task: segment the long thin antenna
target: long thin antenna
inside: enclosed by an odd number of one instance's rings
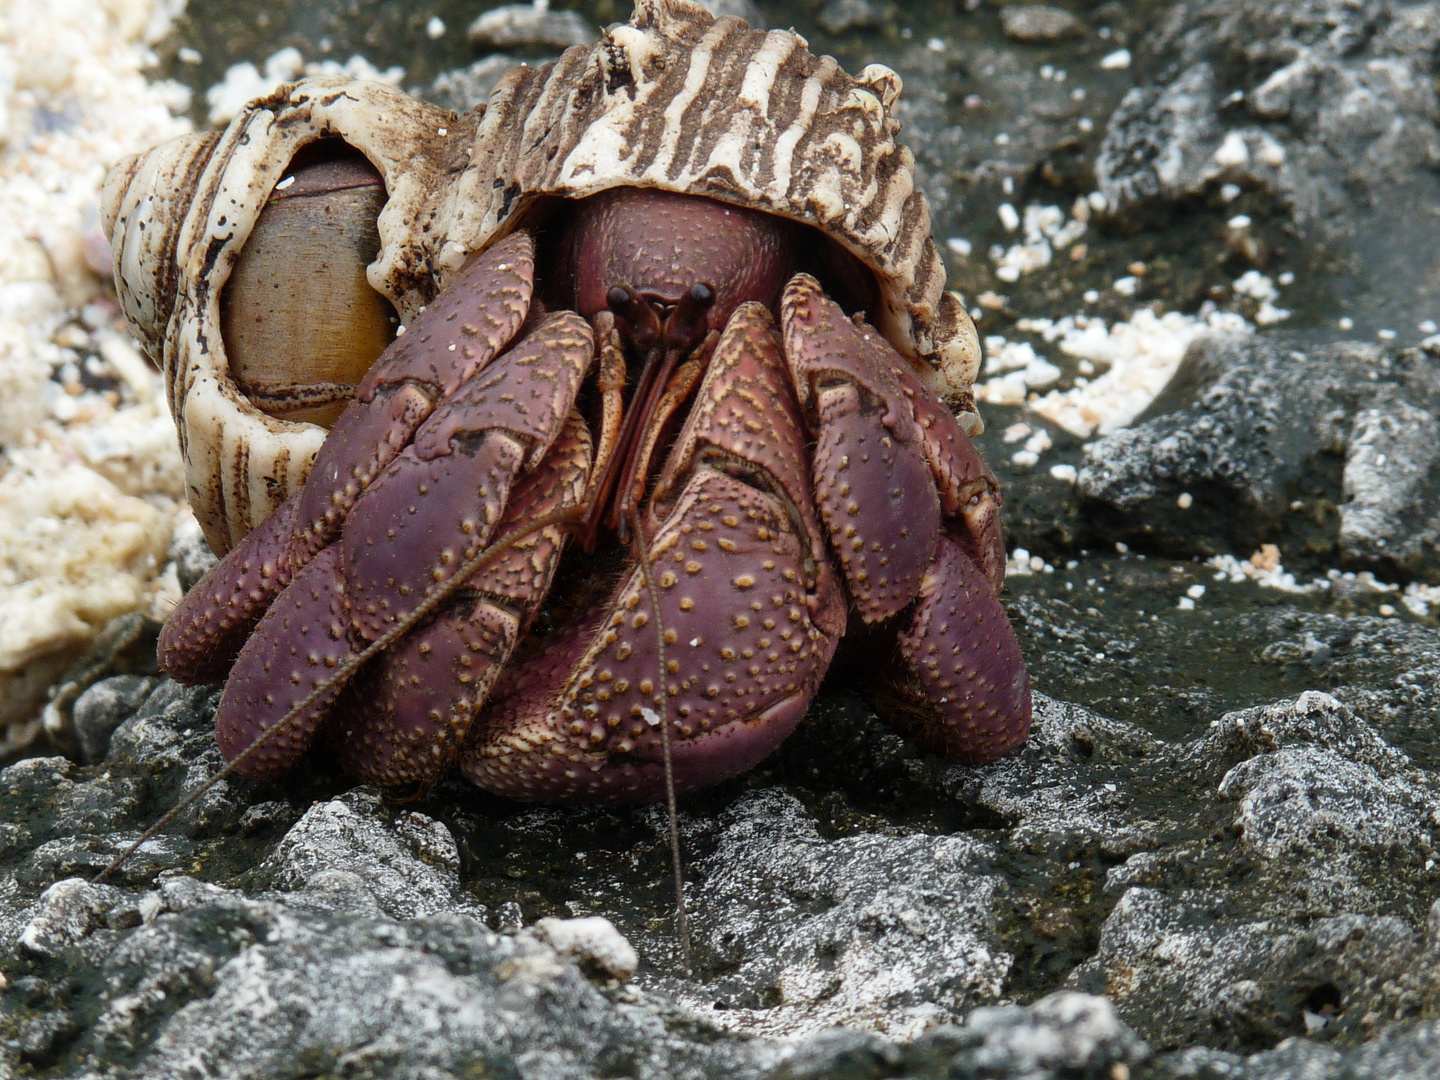
[[[632,507],[629,517],[632,534],[635,538],[642,575],[650,596],[655,625],[659,674],[659,712],[668,820],[669,844],[673,871],[676,906],[676,926],[685,978],[692,977],[691,944],[685,902],[683,868],[678,829],[678,818],[668,713],[669,686],[665,654],[665,633],[661,616],[658,590],[654,582],[638,511]]]
[[[357,655],[341,663],[330,678],[320,683],[276,723],[264,731],[213,777],[156,821],[92,880],[97,884],[102,883],[129,860],[140,847],[160,833],[182,813],[259,752],[269,741],[312,707],[324,694],[350,678],[359,667],[392,645],[437,608],[474,574],[529,536],[548,527],[578,519],[582,507],[568,506],[545,515],[473,556],[440,588],[425,598],[415,609]]]

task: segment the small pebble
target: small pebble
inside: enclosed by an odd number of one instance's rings
[[[589,45],[595,40],[596,34],[589,21],[576,11],[549,11],[548,5],[510,4],[485,12],[473,21],[468,29],[468,37],[471,44],[481,48],[500,49],[522,46],[541,46],[561,49],[576,45]]]
[[[1083,36],[1086,32],[1084,24],[1072,13],[1061,8],[1034,4],[1013,4],[1003,8],[1000,13],[1002,30],[1011,39],[1028,43],[1060,41],[1065,38]]]
[[[1122,48],[1106,55],[1100,62],[1100,68],[1107,70],[1124,70],[1130,67],[1132,58],[1129,49]]]

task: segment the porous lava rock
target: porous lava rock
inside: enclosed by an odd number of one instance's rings
[[[1393,350],[1365,343],[1308,345],[1275,337],[1218,335],[1201,338],[1190,348],[1177,375],[1139,423],[1087,444],[1075,488],[1101,530],[1177,557],[1251,551],[1267,541],[1317,560],[1371,569],[1386,576],[1440,581],[1440,362],[1426,349]]]

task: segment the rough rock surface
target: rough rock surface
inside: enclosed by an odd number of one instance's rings
[[[687,980],[673,967],[671,931],[643,890],[615,891],[613,874],[645,873],[664,826],[654,811],[502,810],[457,788],[417,808],[389,806],[366,788],[302,804],[266,798],[267,788],[226,781],[148,844],[111,884],[83,880],[134,837],[137,825],[214,773],[213,694],[160,684],[116,732],[101,767],[35,758],[1,772],[0,965],[6,980],[0,1062],[42,1074],[177,1075],[183,1061],[204,1061],[212,1076],[268,1074],[283,1060],[410,1077],[476,1060],[518,1076],[586,1075],[624,1067],[633,1074],[1107,1076],[1115,1062],[1154,1076],[1204,1076],[1225,1066],[1261,1070],[1303,1052],[1339,1070],[1388,1052],[1435,1065],[1422,1020],[1440,1003],[1440,908],[1432,909],[1440,793],[1433,776],[1332,696],[1317,692],[1223,716],[1200,737],[1172,744],[1079,707],[1040,697],[1035,735],[1019,754],[979,770],[916,757],[855,700],[834,693],[774,765],[684,814],[697,973]],[[470,843],[476,822],[497,832],[513,853],[560,844],[569,879],[537,881],[520,863],[501,876],[528,909],[507,925]],[[637,946],[642,968],[628,988],[623,947],[591,926],[604,914]],[[866,799],[909,801],[912,820],[881,827]],[[830,794],[816,804],[815,768],[827,774]],[[546,908],[556,912],[531,931],[515,929]],[[1323,1032],[1338,1048],[1303,1040],[1307,1029]],[[1342,1049],[1383,1029],[1387,1041]],[[1164,1053],[1200,1042],[1212,1050]]]
[[[1355,315],[1366,331],[1434,317],[1433,276],[1440,218],[1410,212],[1411,206],[1433,204],[1438,190],[1434,167],[1440,160],[1440,114],[1434,82],[1436,42],[1440,42],[1440,5],[1338,0],[1298,3],[1263,0],[1203,0],[1172,5],[1144,45],[1155,79],[1129,91],[1109,121],[1094,173],[1114,212],[1127,216],[1150,208],[1169,212],[1187,200],[1203,199],[1227,183],[1269,195],[1299,228],[1334,245],[1359,283]]]
[[[1034,4],[1011,4],[1001,9],[1001,24],[1006,36],[1022,42],[1053,42],[1069,37],[1082,35],[1085,31],[1084,25],[1078,17],[1063,8]]]
[[[1289,549],[1303,544],[1310,556],[1374,569],[1390,580],[1398,575],[1440,581],[1440,469],[1436,468],[1440,431],[1440,364],[1433,353],[1418,349],[1395,351],[1372,345],[1303,346],[1272,338],[1211,336],[1193,345],[1175,379],[1149,411],[1150,418],[1087,445],[1076,488],[1092,513],[1107,515],[1106,528],[1116,536],[1177,556],[1251,550],[1272,540]],[[1177,500],[1186,493],[1193,502],[1177,514]]]
[[[1348,220],[1344,212],[1391,194],[1393,186],[1421,181],[1440,159],[1437,101],[1430,77],[1435,42],[1440,39],[1440,10],[1433,4],[1355,3],[1333,0],[1302,4],[1239,0],[1176,4],[1147,46],[1154,59],[1170,69],[1151,85],[1131,91],[1112,117],[1095,168],[1102,189],[1120,211],[1154,198],[1172,200],[1196,193],[1220,178],[1269,187],[1289,204],[1299,219],[1323,229]],[[1223,141],[1233,133],[1245,144],[1247,153],[1215,156]]]

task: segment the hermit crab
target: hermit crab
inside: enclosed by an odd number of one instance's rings
[[[227,681],[216,719],[220,747],[252,778],[279,777],[319,737],[351,774],[398,792],[425,790],[456,766],[481,788],[526,801],[646,801],[673,785],[685,792],[745,771],[774,749],[800,721],[848,628],[867,628],[866,677],[884,682],[895,721],[924,746],[976,763],[1018,746],[1030,724],[1029,680],[999,597],[1005,566],[996,483],[970,440],[980,427],[969,391],[978,359],[974,326],[945,283],[909,151],[896,141],[898,76],[876,64],[853,78],[790,31],[762,32],[680,0],[640,0],[630,21],[545,66],[511,70],[483,108],[461,117],[375,84],[323,77],[288,85],[247,107],[223,133],[185,137],[122,163],[107,181],[104,202],[122,305],[142,346],[161,363],[186,462],[191,503],[221,561],[172,613],[161,640],[161,665],[182,682]]]

